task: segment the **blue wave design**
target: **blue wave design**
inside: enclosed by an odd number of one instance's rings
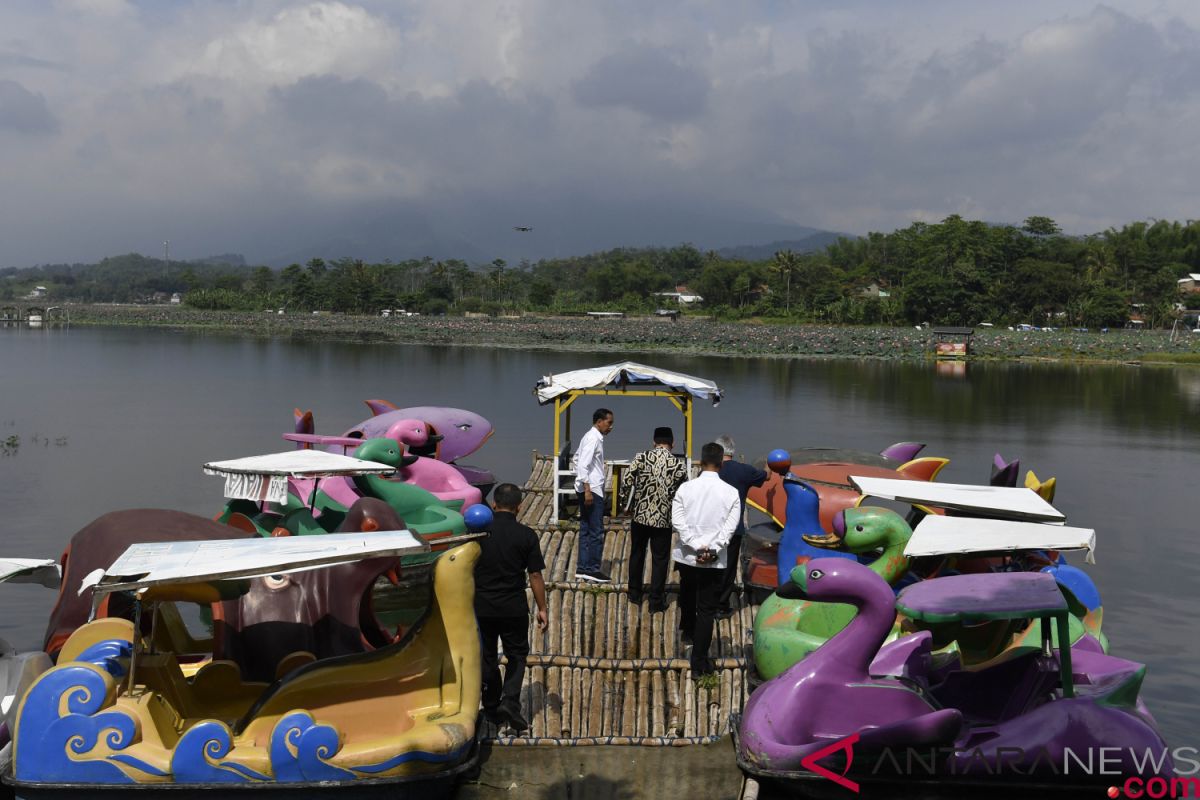
[[[72,662],[49,670],[35,682],[21,707],[18,728],[22,736],[15,749],[14,774],[17,779],[31,782],[68,783],[130,784],[135,782],[120,767],[101,756],[76,760],[68,755],[68,749],[76,758],[89,755],[97,746],[103,735],[105,745],[114,750],[122,750],[140,739],[139,723],[131,716],[119,710],[96,713],[109,703],[114,687],[113,677],[94,664]],[[59,717],[64,698],[67,713]]]
[[[278,782],[337,781],[351,781],[358,777],[355,773],[327,762],[340,751],[341,737],[337,729],[329,725],[316,723],[311,715],[304,711],[294,711],[281,718],[272,732],[269,750],[273,770]]]
[[[172,755],[171,768],[176,783],[246,783],[254,781],[268,781],[272,779],[234,761],[221,761],[233,748],[232,735],[227,725],[218,721],[206,720],[193,726],[186,731],[177,744]]]
[[[128,640],[110,639],[95,643],[83,651],[72,661],[90,663],[108,672],[115,677],[123,677],[127,672],[126,666],[121,660],[131,658],[132,652],[132,645]]]
[[[419,760],[431,763],[446,763],[460,760],[470,751],[471,743],[469,742],[456,750],[442,754],[416,750],[401,754],[378,764],[353,767],[354,771],[359,773],[374,774],[385,772],[409,761]]]
[[[142,760],[128,754],[115,754],[108,756],[109,760],[123,763],[152,775],[160,777],[168,777],[170,773],[162,770]]]

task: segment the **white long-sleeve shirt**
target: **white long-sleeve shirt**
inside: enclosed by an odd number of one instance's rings
[[[576,455],[576,469],[575,488],[577,492],[583,492],[584,483],[588,484],[594,496],[602,498],[605,494],[604,435],[593,425],[581,439]]]
[[[737,489],[721,480],[716,471],[704,471],[697,477],[683,484],[675,494],[672,504],[672,524],[674,531],[672,557],[674,561],[692,566],[718,568],[725,568],[727,561],[727,547],[740,521],[740,498]],[[717,550],[717,561],[707,564],[698,564],[696,560],[697,551],[703,549]]]

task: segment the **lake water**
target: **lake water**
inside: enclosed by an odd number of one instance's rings
[[[538,405],[531,392],[540,375],[619,361],[616,354],[254,340],[147,329],[0,329],[0,492],[3,556],[56,557],[76,530],[110,510],[153,506],[211,515],[221,507],[222,481],[202,474],[203,462],[288,449],[279,435],[292,429],[292,408],[313,409],[318,433],[338,434],[369,415],[363,399],[386,398],[399,405],[447,405],[471,409],[492,420],[497,434],[468,461],[492,469],[502,481],[524,482],[532,450],[550,451],[552,411]],[[939,375],[933,365],[847,360],[741,359],[643,354],[638,360],[716,380],[727,396],[717,409],[703,404],[696,413],[696,443],[729,432],[749,461],[776,447],[833,446],[876,451],[897,440],[928,442],[924,454],[951,458],[939,481],[985,483],[996,452],[1059,482],[1056,504],[1073,524],[1097,529],[1097,565],[1089,567],[1104,596],[1105,626],[1115,654],[1149,664],[1144,695],[1173,746],[1200,746],[1193,731],[1200,645],[1194,626],[1198,599],[1195,567],[1200,548],[1196,485],[1200,460],[1200,370],[1045,364],[971,364],[964,377]],[[606,445],[609,458],[626,457],[647,445],[655,425],[671,424],[682,443],[682,419],[665,400],[611,398],[617,424]],[[38,647],[54,594],[37,586],[6,585],[0,635],[23,649]],[[576,439],[599,403],[585,397],[575,406]]]

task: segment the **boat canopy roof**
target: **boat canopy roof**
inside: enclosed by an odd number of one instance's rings
[[[267,501],[282,504],[287,500],[288,478],[317,479],[327,477],[394,473],[397,469],[389,465],[322,450],[301,449],[203,464],[204,474],[226,477],[224,496],[228,498]]]
[[[631,386],[653,389],[656,385],[701,399],[711,400],[714,406],[718,405],[724,393],[714,382],[681,373],[629,361],[604,366],[576,370],[565,373],[546,375],[537,382],[535,393],[540,404],[545,404],[568,392],[584,390],[619,390]]]
[[[85,579],[80,591],[94,585],[96,594],[117,591],[133,591],[140,594],[157,587],[176,587],[181,597],[189,594],[186,587],[296,572],[375,558],[429,552],[429,545],[409,530],[315,536],[147,543],[133,544],[107,569],[95,571]],[[166,600],[166,594],[156,592],[155,596]]]
[[[950,484],[857,476],[851,475],[850,480],[863,495],[909,503],[927,505],[953,509],[976,516],[1015,520],[1061,523],[1067,518],[1031,489],[961,484]]]
[[[1021,521],[928,515],[916,527],[904,550],[905,556],[914,557],[982,553],[997,553],[1038,550],[1085,550],[1087,563],[1094,563],[1095,533],[1094,529]]]
[[[896,600],[896,609],[910,618],[931,623],[958,622],[981,622],[991,620],[1035,618],[1068,613],[1067,601],[1052,575],[1039,572],[1011,572],[968,574],[934,578],[914,584],[902,590]]]
[[[205,474],[222,476],[237,475],[264,475],[306,478],[376,474],[385,474],[395,472],[395,468],[389,465],[325,451],[310,449],[299,449],[282,452],[207,463],[203,467]]]
[[[0,583],[6,582],[13,583],[37,583],[50,588],[58,588],[61,582],[61,569],[57,561],[50,559],[4,558],[0,560]]]

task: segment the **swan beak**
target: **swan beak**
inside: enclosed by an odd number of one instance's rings
[[[778,598],[793,600],[799,600],[806,599],[804,589],[795,582],[790,580],[776,588],[775,594]]]
[[[806,534],[802,536],[803,540],[809,544],[825,549],[836,549],[840,547],[842,543],[842,538],[835,534],[831,533],[829,534]]]

